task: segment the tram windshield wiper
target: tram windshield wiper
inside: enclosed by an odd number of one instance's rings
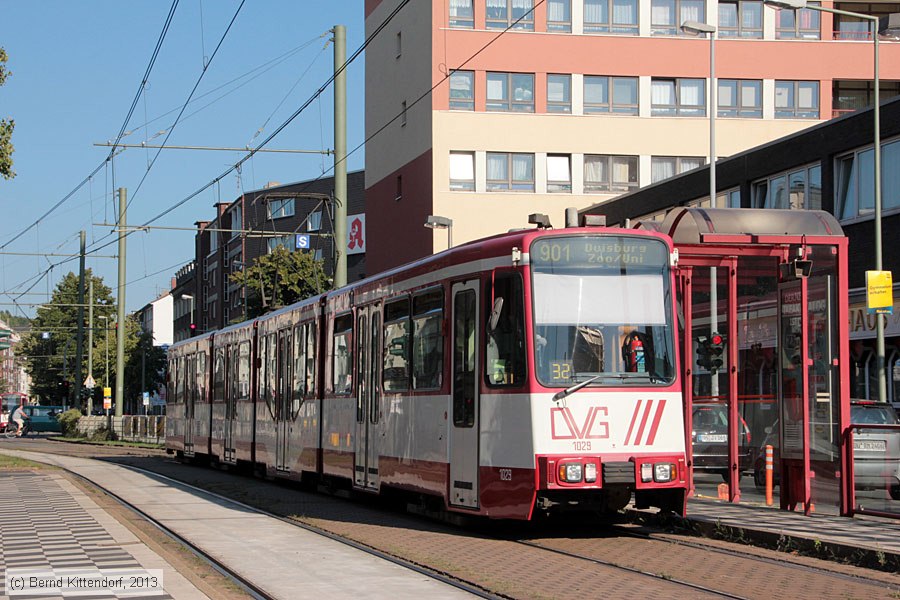
[[[552,397],[555,402],[563,399],[575,392],[591,384],[603,379],[610,380],[617,380],[623,382],[629,380],[644,380],[653,383],[665,383],[664,379],[655,374],[647,372],[621,372],[617,373],[603,373],[597,374],[583,381],[577,383],[568,388],[557,393]]]
[[[563,399],[586,386],[599,380],[611,376],[607,373],[601,373],[591,377],[555,394],[553,397],[553,401],[558,401]]]

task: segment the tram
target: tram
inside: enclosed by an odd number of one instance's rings
[[[684,515],[688,480],[685,452],[684,413],[675,312],[673,267],[677,257],[670,239],[658,232],[590,226],[520,230],[464,244],[240,324],[174,344],[169,351],[167,449],[183,458],[203,458],[219,464],[249,466],[271,477],[318,482],[374,494],[403,493],[444,514],[461,513],[500,519],[530,519],[541,513],[564,511],[616,511],[633,501]]]

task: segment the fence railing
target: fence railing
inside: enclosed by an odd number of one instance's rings
[[[161,444],[165,443],[165,415],[149,415],[147,416],[124,416],[120,418],[101,416],[84,416],[79,419],[76,429],[81,434],[89,436],[98,431],[107,428],[110,423],[118,439],[128,441]]]

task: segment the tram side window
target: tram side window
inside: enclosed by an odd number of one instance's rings
[[[294,328],[293,337],[293,356],[294,362],[293,366],[292,405],[292,416],[295,417],[301,405],[303,396],[306,392],[305,387],[305,357],[306,345],[304,335],[306,328],[304,325],[298,325]]]
[[[313,322],[305,325],[306,333],[305,372],[306,376],[305,387],[305,395],[310,396],[315,392],[316,360],[316,351],[317,329],[316,324]]]
[[[208,383],[207,360],[207,355],[205,351],[197,354],[199,363],[196,373],[197,378],[198,400],[208,402],[206,386]]]
[[[413,300],[413,349],[412,353],[413,371],[413,388],[418,389],[439,389],[442,383],[443,359],[443,336],[442,332],[443,316],[443,289],[436,289],[417,296]]]
[[[220,348],[215,351],[214,365],[213,392],[213,402],[220,402],[224,399],[225,385],[225,361],[224,350]]]
[[[178,403],[178,400],[176,392],[177,388],[177,359],[173,358],[168,363],[169,370],[167,395],[171,404]]]
[[[385,392],[402,391],[409,389],[410,311],[409,297],[386,304],[384,310],[384,325],[383,380],[383,388]]]
[[[333,347],[332,383],[335,394],[346,394],[352,392],[352,374],[353,362],[351,341],[353,324],[352,315],[348,314],[338,317],[334,320]]]
[[[238,370],[238,399],[245,400],[249,398],[250,394],[250,342],[242,342],[239,347]]]
[[[278,357],[277,356],[277,335],[274,333],[268,335],[266,360],[267,364],[266,369],[266,400],[274,416],[274,407],[276,396],[277,377],[278,373],[277,364]]]
[[[485,312],[488,316],[485,355],[485,380],[489,386],[511,386],[524,384],[526,372],[526,359],[524,333],[524,309],[523,286],[521,278],[518,274],[508,274],[495,276],[492,295],[489,281],[485,296],[487,304]]]

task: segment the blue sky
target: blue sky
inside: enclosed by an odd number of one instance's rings
[[[113,222],[116,216],[112,198],[116,187],[128,189],[128,225],[141,225],[213,181],[246,153],[163,149],[148,172],[157,150],[125,149],[57,209],[13,243],[7,243],[76,188],[107,157],[110,149],[93,144],[115,140],[132,104],[172,5],[171,0],[135,1],[111,0],[4,0],[0,22],[0,45],[6,49],[11,76],[0,90],[0,117],[15,119],[14,180],[0,180],[0,244],[3,252],[77,254],[79,231],[86,230],[88,250],[113,240],[97,254],[112,255],[116,250],[112,228],[94,224]],[[364,0],[247,0],[215,56],[214,51],[239,6],[240,0],[180,0],[143,94],[137,102],[123,144],[161,144],[172,125],[208,61],[210,66],[166,144],[191,146],[254,147],[280,127],[332,75],[334,63],[329,31],[336,23],[346,26],[348,58],[364,41]],[[331,169],[333,158],[316,154],[257,154],[240,168],[152,225],[187,227],[214,216],[213,203],[233,200],[242,192],[260,188],[270,181],[286,183],[312,179]],[[150,230],[128,236],[126,310],[136,310],[168,289],[174,272],[193,257],[194,236],[190,231]],[[78,269],[77,259],[53,268],[50,275],[36,280],[37,275],[65,258],[0,255],[0,308],[22,313],[8,302],[31,287],[20,303],[43,302],[64,274]],[[333,96],[331,86],[265,147],[310,150],[333,149]],[[362,56],[348,70],[348,151],[363,143],[364,65]],[[117,275],[116,260],[89,257],[87,264],[115,290]],[[361,150],[349,158],[348,170],[363,169],[365,159]],[[23,305],[26,315],[33,316],[35,310]]]

